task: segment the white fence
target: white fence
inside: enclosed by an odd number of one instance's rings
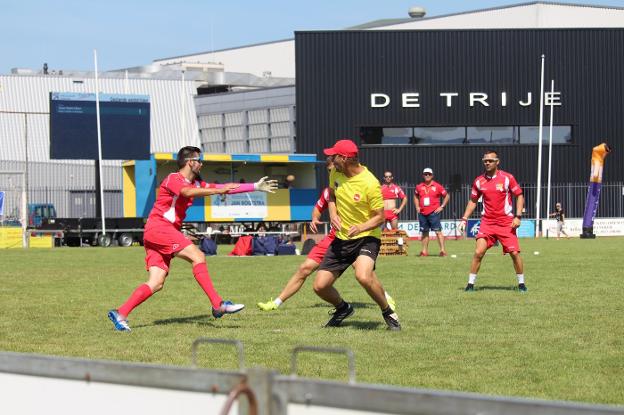
[[[180,367],[55,357],[5,352],[0,352],[0,387],[3,392],[0,407],[1,413],[22,414],[60,413],[67,415],[87,413],[91,415],[138,412],[153,415],[227,413],[232,409],[240,415],[358,414],[485,415],[559,415],[624,414],[624,407],[487,396],[467,393],[405,388],[355,383],[355,360],[349,351],[338,349],[297,348],[293,353],[291,375],[279,375],[274,371],[263,369],[245,369],[241,343],[233,340],[203,339],[207,342],[235,343],[239,349],[240,370],[236,371],[221,371],[201,369],[194,366]],[[327,352],[346,353],[349,359],[350,383],[299,378],[296,373],[296,360],[298,352]],[[249,399],[236,402],[236,398],[243,393]]]

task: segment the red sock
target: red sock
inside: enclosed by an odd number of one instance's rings
[[[205,263],[201,263],[193,266],[193,273],[195,278],[201,287],[209,298],[214,308],[220,307],[222,299],[218,294],[215,289],[213,285],[207,269],[207,265]]]
[[[131,311],[139,305],[146,300],[153,294],[151,288],[147,284],[143,284],[138,287],[135,290],[128,299],[118,310],[121,315],[127,317]]]

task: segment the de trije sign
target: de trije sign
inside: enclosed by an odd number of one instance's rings
[[[403,92],[400,96],[401,108],[417,108],[421,107],[420,96],[420,92]],[[487,93],[483,92],[468,92],[468,106],[473,107],[477,104],[484,107],[489,107],[491,99]],[[392,101],[389,94],[379,93],[370,93],[370,108],[384,108],[390,106]],[[459,101],[459,92],[439,92],[440,102],[449,108]],[[544,106],[561,106],[561,91],[544,92]],[[526,107],[533,105],[533,96],[532,92],[527,92],[526,95],[514,102],[521,106]],[[497,104],[501,107],[507,107],[508,103],[511,99],[507,92],[503,91],[496,95],[498,99]]]

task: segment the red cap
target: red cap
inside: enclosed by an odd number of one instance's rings
[[[340,155],[346,157],[353,157],[357,156],[358,152],[358,147],[352,140],[344,139],[336,142],[333,147],[324,149],[324,154],[329,156],[334,155]]]

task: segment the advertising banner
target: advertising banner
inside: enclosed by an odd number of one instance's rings
[[[593,227],[596,213],[598,208],[602,182],[602,177],[605,159],[611,150],[607,143],[602,143],[592,149],[591,166],[590,182],[588,190],[582,226],[583,230],[581,237],[584,238],[593,238],[597,235],[593,231]]]
[[[529,238],[535,236],[535,221],[533,220],[523,219],[519,228],[518,228],[516,232],[519,238]],[[467,237],[475,238],[479,231],[480,220],[474,219],[470,219],[467,224],[466,233]]]
[[[267,199],[267,194],[263,192],[254,192],[250,193],[242,193],[227,195],[213,195],[210,197],[211,201],[212,218],[231,218],[235,219],[244,218],[264,218],[268,216]]]
[[[593,231],[596,236],[624,236],[624,218],[600,218],[595,220],[593,226]],[[564,225],[565,232],[571,237],[579,237],[583,232],[583,218],[570,218],[565,220]],[[550,237],[556,237],[556,221],[551,219],[552,220],[544,220],[542,224],[544,229],[549,233],[546,234]]]
[[[4,200],[5,192],[1,191],[0,192],[0,216],[4,215]]]
[[[420,226],[418,221],[402,222],[400,221],[398,224],[398,229],[405,231],[410,239],[420,239],[421,235]],[[442,228],[442,232],[445,238],[451,239],[455,239],[461,236],[457,230],[457,226],[460,221],[442,220],[441,223]],[[435,239],[436,235],[434,231],[429,233],[430,238]]]

